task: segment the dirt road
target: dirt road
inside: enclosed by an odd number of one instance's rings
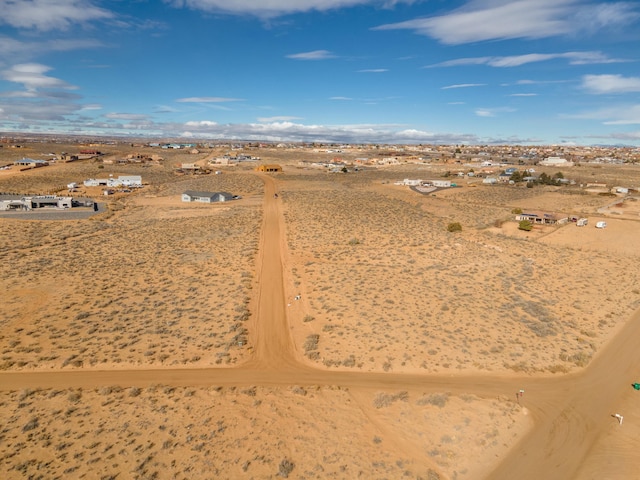
[[[636,313],[583,372],[566,376],[540,378],[510,375],[475,375],[471,376],[425,375],[325,371],[308,366],[299,360],[302,356],[296,349],[291,337],[287,316],[282,263],[283,251],[286,246],[280,200],[273,197],[277,187],[271,177],[263,176],[265,183],[265,206],[260,250],[257,263],[258,288],[254,306],[256,313],[250,321],[250,343],[254,349],[252,359],[244,365],[234,368],[185,369],[87,370],[25,372],[0,372],[0,390],[15,390],[29,388],[99,387],[113,385],[142,387],[157,384],[180,386],[233,386],[254,385],[277,386],[304,385],[340,385],[355,391],[373,389],[418,389],[422,392],[468,393],[484,397],[511,396],[522,387],[526,392],[521,401],[534,419],[535,426],[510,452],[489,477],[499,479],[573,478],[605,430],[614,421],[611,417],[633,380],[640,379],[640,351],[636,344],[640,334],[640,312]],[[610,478],[616,478],[615,466]]]

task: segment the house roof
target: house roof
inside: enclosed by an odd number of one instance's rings
[[[191,197],[197,197],[204,198],[202,197],[212,198],[216,196],[222,196],[226,198],[231,198],[234,196],[230,193],[226,192],[213,192],[195,191],[191,191],[189,190],[182,193]]]

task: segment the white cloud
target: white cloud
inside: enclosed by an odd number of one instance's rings
[[[604,6],[587,4],[585,0],[470,0],[464,5],[445,15],[416,19],[374,27],[378,30],[407,29],[412,30],[416,33],[434,38],[445,44],[455,45],[481,41],[513,39],[517,38],[532,39],[574,34],[581,29],[599,29],[628,23],[638,16],[638,6],[630,2],[615,2]],[[584,22],[578,22],[575,18],[583,18]],[[595,24],[589,16],[595,16]]]
[[[9,25],[16,28],[35,29],[44,31],[60,29],[65,30],[71,26],[97,20],[107,20],[114,17],[113,13],[97,6],[89,0],[0,0],[0,23]]]
[[[4,36],[0,36],[0,60],[3,59],[8,62],[25,61],[37,56],[50,52],[60,52],[101,47],[105,46],[101,41],[90,39],[52,39],[42,42],[25,42]]]
[[[480,142],[493,143],[491,139],[481,139],[474,135],[466,134],[437,133],[412,129],[403,129],[398,125],[371,125],[367,124],[349,125],[307,125],[285,121],[278,122],[243,124],[227,124],[221,125],[215,124],[211,126],[195,125],[191,122],[182,125],[181,132],[192,137],[279,141],[375,143],[473,143]],[[163,127],[173,132],[180,127],[179,123]]]
[[[122,113],[118,113],[114,112],[115,113],[109,113],[104,115],[105,118],[117,120],[139,121],[143,121],[148,120],[148,116],[143,114]]]
[[[27,91],[34,91],[43,88],[48,88],[77,89],[77,87],[69,84],[62,80],[52,77],[47,76],[44,74],[53,68],[37,63],[25,63],[15,65],[1,72],[0,75],[5,79],[11,82],[22,84]]]
[[[480,117],[494,117],[502,113],[511,113],[516,111],[515,109],[508,107],[498,107],[496,108],[479,108],[475,110],[475,114]]]
[[[243,101],[243,99],[236,98],[218,97],[189,97],[185,98],[181,98],[174,101],[184,103],[223,103],[230,102]]]
[[[58,101],[54,99],[36,99],[9,99],[6,101],[0,101],[0,110],[3,112],[0,118],[6,121],[17,122],[24,122],[35,125],[38,121],[48,126],[49,122],[66,121],[68,116],[76,114],[79,108],[77,104],[65,101]]]
[[[598,120],[607,125],[631,125],[640,124],[640,104],[629,105],[627,104],[622,104],[601,109],[584,112],[577,114],[564,115],[564,118],[591,120]]]
[[[314,50],[316,51],[305,52],[294,54],[286,55],[286,59],[287,58],[298,60],[321,60],[330,59],[336,57],[332,53],[326,50]]]
[[[484,117],[492,117],[496,115],[491,111],[486,109],[485,109],[476,109],[475,113],[477,116]]]
[[[598,94],[606,94],[629,93],[640,92],[640,77],[624,77],[621,75],[606,75],[584,75],[582,81],[582,87],[591,93]]]
[[[185,123],[186,126],[193,127],[211,127],[216,126],[219,124],[217,122],[209,121],[190,121]]]
[[[329,97],[330,100],[341,101],[349,101],[353,100],[353,99],[349,97],[339,96]]]
[[[469,83],[467,84],[456,84],[442,87],[440,88],[444,90],[451,89],[468,88],[475,87],[486,86],[486,84],[477,84]]]
[[[358,73],[383,73],[388,71],[389,70],[384,68],[381,68],[377,69],[368,69],[358,70]]]
[[[508,96],[517,97],[531,97],[539,95],[535,93],[513,93],[515,94],[511,94]]]
[[[257,118],[257,121],[261,123],[280,122],[287,121],[298,120],[302,119],[300,117],[292,116],[274,116],[272,117],[261,117]]]
[[[175,7],[183,7],[210,12],[218,12],[237,15],[248,14],[263,18],[271,18],[287,14],[314,11],[324,11],[361,5],[371,5],[389,7],[399,3],[412,3],[416,0],[265,0],[261,1],[251,0],[164,0]]]
[[[462,58],[442,62],[428,66],[425,68],[442,67],[449,67],[475,65],[486,65],[494,67],[515,67],[530,63],[533,63],[558,59],[567,59],[571,65],[599,64],[616,63],[623,62],[624,60],[610,58],[598,51],[587,51],[581,52],[571,52],[544,54],[535,53],[510,56],[493,56]]]

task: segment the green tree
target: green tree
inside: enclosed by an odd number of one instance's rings
[[[449,232],[458,232],[462,231],[462,227],[460,223],[458,222],[448,223],[447,230]]]
[[[544,172],[539,175],[538,180],[539,183],[545,185],[547,185],[554,182],[552,180],[549,176],[549,175]]]
[[[528,220],[522,220],[519,222],[518,229],[526,231],[531,231],[533,227],[532,223]]]

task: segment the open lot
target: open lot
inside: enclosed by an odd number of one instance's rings
[[[638,372],[623,366],[607,376],[611,348],[640,306],[637,238],[640,221],[600,210],[614,199],[568,187],[465,186],[426,196],[392,184],[397,179],[437,174],[437,167],[405,166],[338,175],[299,166],[294,154],[281,155],[285,173],[259,177],[248,168],[226,168],[221,175],[176,176],[168,164],[146,168],[100,165],[92,160],[0,175],[0,191],[42,193],[84,178],[136,172],[149,184],[139,191],[107,199],[108,211],[86,220],[50,221],[0,219],[3,301],[0,305],[1,416],[7,419],[0,435],[0,468],[11,478],[73,476],[153,478],[467,478],[504,477],[498,459],[510,452],[502,468],[521,464],[514,445],[539,449],[550,439],[563,444],[554,455],[566,455],[566,472],[576,473],[582,460],[594,471],[629,472],[635,465],[634,444],[615,436],[607,406],[625,407],[625,438],[638,438],[631,393],[621,394]],[[591,224],[537,227],[531,233],[517,230],[513,208],[548,210],[588,216]],[[184,204],[179,197],[183,190],[226,191],[243,196],[242,200],[216,205]],[[595,379],[615,385],[606,401],[584,400]],[[564,438],[551,427],[556,418],[565,418]],[[625,464],[609,466],[613,448]],[[533,469],[519,476],[537,479],[543,471]],[[630,182],[637,182],[640,172],[624,170]],[[450,222],[460,222],[462,232],[447,232]],[[598,218],[607,219],[606,230],[593,227]],[[263,156],[275,163],[279,152],[272,151]],[[580,443],[568,454],[569,439]],[[597,171],[618,179],[620,172]],[[634,351],[625,343],[617,352]],[[522,387],[525,397],[513,396]]]

